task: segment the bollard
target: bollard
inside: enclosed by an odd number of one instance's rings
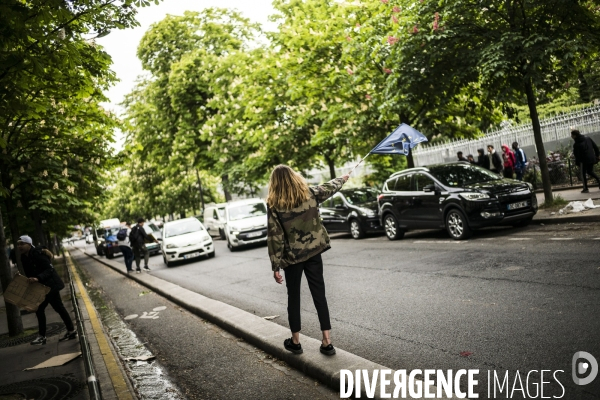
[[[572,173],[571,163],[570,159],[567,159],[568,164],[568,168],[570,181],[570,186],[573,186],[573,182]]]

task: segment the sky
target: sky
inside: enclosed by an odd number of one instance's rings
[[[141,26],[132,29],[118,30],[113,31],[105,37],[97,39],[97,43],[103,46],[113,59],[112,69],[121,80],[106,93],[111,102],[104,106],[120,116],[122,109],[118,104],[122,102],[125,95],[131,91],[135,84],[137,77],[144,74],[141,64],[136,55],[138,45],[145,32],[149,29],[152,24],[160,21],[168,15],[182,15],[186,11],[201,11],[206,8],[216,7],[236,9],[249,19],[260,24],[268,30],[274,29],[274,24],[268,21],[268,16],[275,13],[270,0],[163,0],[158,5],[152,4],[151,6],[138,9],[137,19]],[[122,135],[118,134],[116,146],[118,150],[122,145]]]

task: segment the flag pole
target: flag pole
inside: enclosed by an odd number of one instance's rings
[[[349,175],[351,175],[358,166],[372,153],[370,152],[358,162],[348,174]]]

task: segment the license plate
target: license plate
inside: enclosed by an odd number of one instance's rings
[[[509,204],[507,207],[508,210],[512,210],[521,208],[526,207],[527,207],[528,203],[527,201],[522,201],[524,202],[520,202]]]
[[[252,232],[247,234],[247,238],[251,238],[261,236],[262,234],[262,232]]]
[[[198,252],[194,252],[196,253],[193,253],[185,255],[184,256],[183,258],[186,259],[192,258],[200,256],[200,253]]]

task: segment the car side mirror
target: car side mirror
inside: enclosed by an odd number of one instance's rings
[[[435,192],[435,188],[436,190],[435,184],[429,184],[424,187],[423,188],[423,192],[429,193],[430,192]]]

